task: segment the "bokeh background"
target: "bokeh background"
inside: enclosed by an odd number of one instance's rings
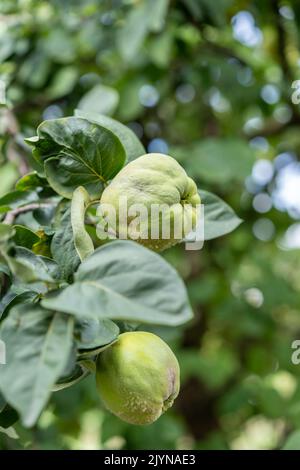
[[[32,167],[31,155],[23,139],[34,134],[36,126],[43,120],[71,115],[76,108],[107,114],[126,124],[136,132],[149,152],[169,153],[178,159],[201,188],[215,192],[232,206],[244,222],[234,233],[205,244],[200,252],[189,252],[174,246],[165,256],[178,270],[186,282],[195,314],[195,320],[185,327],[157,330],[175,350],[182,369],[182,391],[174,407],[153,425],[140,428],[123,423],[102,408],[91,378],[67,390],[56,393],[34,430],[26,430],[16,426],[17,437],[0,434],[0,449],[259,449],[300,448],[300,365],[292,363],[292,342],[300,338],[300,108],[298,104],[300,79],[300,1],[260,0],[109,0],[0,0],[0,196],[12,188],[16,180]]]

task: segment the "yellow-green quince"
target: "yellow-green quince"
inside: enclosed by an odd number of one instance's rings
[[[123,420],[131,424],[142,425],[150,424],[157,420],[173,403],[179,392],[180,384],[180,371],[178,362],[174,354],[167,344],[160,338],[152,333],[139,331],[123,333],[114,344],[98,355],[96,376],[97,388],[102,400],[108,410]]]
[[[200,206],[201,200],[195,183],[176,160],[170,156],[156,153],[151,153],[142,156],[126,165],[115,177],[106,188],[102,194],[100,202],[100,208],[106,216],[106,221],[109,228],[114,228],[112,231],[117,238],[127,238],[132,239],[155,251],[161,251],[178,243],[187,236],[189,232],[195,229],[199,214],[197,210]],[[105,207],[113,207],[116,217],[106,213]]]

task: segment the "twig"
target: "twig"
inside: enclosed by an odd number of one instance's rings
[[[251,139],[255,137],[260,136],[267,137],[275,135],[279,135],[279,134],[292,126],[300,124],[300,115],[294,112],[290,120],[284,123],[279,123],[278,121],[272,120],[266,123],[265,127],[259,130],[249,133],[242,133],[243,136],[248,139]]]
[[[205,22],[199,18],[195,18],[188,7],[182,2],[180,6],[181,10],[187,18],[187,20],[197,28],[201,34],[204,41],[200,46],[201,50],[207,51],[207,49],[211,49],[211,51],[226,57],[229,58],[233,58],[237,60],[240,64],[244,66],[248,66],[248,63],[241,57],[231,48],[214,42],[207,38],[205,31]],[[176,3],[174,0],[174,4]]]
[[[275,25],[277,32],[277,52],[279,59],[279,61],[283,71],[284,77],[288,83],[291,83],[293,80],[292,74],[289,63],[287,57],[286,51],[287,47],[286,33],[282,18],[279,11],[280,9],[280,4],[279,0],[271,0],[271,6],[273,13],[275,21]]]
[[[33,203],[26,205],[12,210],[7,213],[3,221],[4,224],[8,224],[9,225],[13,223],[15,219],[19,214],[24,213],[35,210],[41,208],[46,208],[51,207],[55,204],[51,203]]]
[[[201,50],[206,51],[210,49],[212,52],[220,55],[229,59],[235,59],[240,65],[249,67],[249,64],[232,49],[229,47],[223,46],[219,44],[215,43],[204,37],[204,43],[201,47]]]

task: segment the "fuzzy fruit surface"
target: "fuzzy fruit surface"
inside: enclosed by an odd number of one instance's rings
[[[120,171],[103,192],[100,203],[111,205],[115,208],[116,217],[112,220],[107,216],[108,226],[116,225],[115,233],[117,237],[122,233],[124,238],[130,238],[155,251],[161,251],[181,241],[185,237],[177,235],[181,233],[187,235],[186,228],[190,227],[190,231],[195,228],[197,216],[196,206],[202,203],[195,183],[175,159],[167,155],[152,153],[142,156],[131,162]],[[120,216],[120,199],[126,198],[127,208],[127,219],[125,224]],[[138,231],[138,236],[129,231],[133,220],[139,218]],[[135,205],[142,205],[146,210],[146,215],[142,212],[130,212],[130,208],[138,207]],[[159,205],[162,211],[159,215],[153,211],[154,205]]]
[[[98,355],[96,379],[97,388],[104,404],[108,410],[123,420],[131,424],[142,425],[150,424],[157,420],[173,403],[179,392],[180,384],[180,372],[178,362],[173,352],[165,342],[154,334],[146,332],[128,332],[120,335],[117,342]]]

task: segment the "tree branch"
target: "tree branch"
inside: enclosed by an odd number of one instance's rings
[[[279,59],[280,64],[282,68],[285,79],[290,83],[293,81],[292,72],[291,74],[290,66],[287,59],[286,50],[287,46],[286,41],[286,34],[282,18],[279,11],[280,7],[280,4],[278,0],[271,0],[271,7],[274,15],[275,21],[275,25],[277,32],[277,51]]]
[[[11,225],[14,221],[16,217],[20,214],[32,211],[41,208],[45,208],[52,207],[55,205],[52,203],[32,203],[27,205],[26,205],[12,210],[7,213],[3,221],[4,225],[5,224]]]
[[[292,126],[299,125],[300,125],[300,115],[294,112],[290,120],[284,123],[280,123],[280,122],[274,120],[270,120],[261,130],[254,131],[254,132],[249,134],[247,133],[243,133],[243,137],[246,137],[247,139],[251,139],[258,136],[267,137],[279,134]]]

